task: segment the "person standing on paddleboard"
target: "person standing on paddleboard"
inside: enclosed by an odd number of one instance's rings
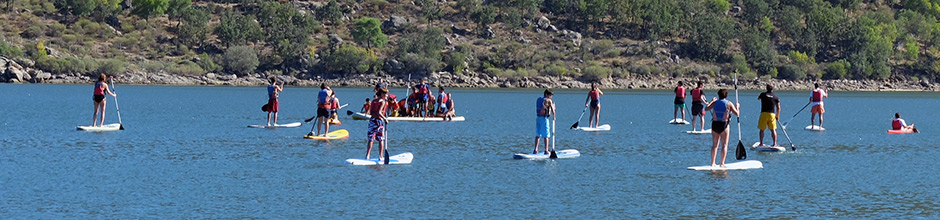
[[[387,106],[387,96],[388,90],[385,88],[378,88],[376,94],[377,99],[374,99],[370,105],[370,117],[368,125],[367,141],[367,151],[366,160],[370,159],[372,147],[375,141],[379,141],[379,161],[383,161],[382,154],[385,149],[384,135],[385,127],[387,122],[385,113]]]
[[[329,132],[329,121],[330,113],[328,110],[330,107],[329,101],[329,96],[331,89],[325,83],[321,83],[321,89],[318,93],[317,106],[317,114],[316,118],[317,135],[324,135]],[[321,132],[321,126],[325,128],[325,132]],[[307,135],[313,136],[313,131]]]
[[[707,111],[712,111],[713,120],[712,121],[712,134],[713,138],[711,152],[711,166],[716,166],[715,162],[719,145],[720,143],[722,150],[720,167],[724,167],[725,161],[727,154],[727,148],[730,135],[730,132],[728,131],[731,114],[739,115],[739,104],[735,104],[727,100],[728,92],[726,89],[721,89],[717,93],[718,97],[713,97],[712,101],[708,103],[705,109]]]
[[[417,98],[416,103],[417,101],[417,117],[426,117],[428,112],[428,108],[427,106],[429,98],[430,90],[429,86],[423,78],[418,85],[415,85],[415,93]]]
[[[98,80],[95,82],[93,97],[94,105],[93,122],[92,126],[103,126],[105,118],[106,103],[105,94],[111,95],[113,98],[117,95],[109,90],[108,85],[105,81],[113,77],[113,76],[109,78],[105,73],[101,73]],[[99,118],[100,115],[100,123],[97,122]]]
[[[279,87],[277,84],[277,77],[273,77],[269,79],[270,85],[267,87],[268,97],[269,98],[267,106],[267,126],[272,126],[272,113],[273,115],[273,119],[274,125],[277,125],[277,116],[279,108],[279,104],[278,100],[279,94],[283,89],[283,81]]]
[[[537,112],[536,135],[533,155],[538,153],[539,146],[541,139],[544,139],[545,145],[545,153],[546,155],[550,154],[549,147],[549,138],[552,134],[550,130],[550,123],[554,123],[555,119],[555,106],[552,99],[553,93],[551,89],[546,89],[543,93],[543,97],[537,98],[536,108]],[[551,117],[551,121],[549,121],[549,117]]]
[[[781,112],[780,102],[777,96],[773,92],[773,86],[769,82],[766,86],[766,92],[760,94],[758,97],[761,103],[761,112],[759,117],[758,126],[760,130],[759,135],[760,145],[763,145],[765,130],[769,128],[773,142],[772,146],[777,147],[777,140],[776,125],[779,118],[780,110]]]
[[[819,83],[814,83],[815,89],[811,92],[810,101],[812,106],[811,111],[811,126],[815,125],[814,122],[817,113],[819,116],[819,123],[820,121],[819,127],[822,128],[823,120],[823,115],[825,112],[823,100],[828,97],[827,91],[820,88]]]
[[[674,91],[676,96],[675,95],[674,106],[674,119],[678,119],[678,112],[682,111],[681,112],[682,120],[685,120],[685,110],[684,112],[685,106],[686,91],[683,86],[683,82],[679,81],[677,86]]]
[[[909,130],[914,129],[914,124],[907,125],[905,121],[906,120],[901,119],[899,113],[895,113],[895,117],[892,121],[892,129],[895,130]]]
[[[704,111],[706,100],[706,98],[702,88],[703,86],[703,82],[698,80],[696,89],[691,90],[692,102],[691,110],[692,120],[692,127],[694,132],[696,125],[697,121],[700,127],[700,130],[704,131]]]
[[[590,127],[595,128],[599,125],[599,113],[601,108],[600,101],[600,97],[604,93],[597,87],[596,83],[592,83],[591,86],[592,88],[587,97],[585,103],[585,107],[590,107],[590,111],[589,124]]]

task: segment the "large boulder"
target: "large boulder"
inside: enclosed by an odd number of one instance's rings
[[[8,62],[7,64],[8,66],[5,73],[6,77],[4,77],[10,80],[9,82],[25,82],[29,80],[32,78],[24,68],[15,62]]]
[[[52,74],[48,72],[43,71],[34,69],[29,69],[31,70],[28,70],[29,75],[31,75],[33,84],[34,83],[41,83],[47,80],[52,78]]]
[[[394,15],[392,15],[387,21],[383,22],[382,27],[383,31],[384,31],[388,34],[389,34],[400,31],[405,25],[409,23],[408,19],[405,18],[400,16]]]
[[[568,30],[564,31],[567,33],[566,36],[567,37],[571,40],[574,45],[574,46],[578,47],[581,45],[582,41],[582,34],[578,32],[572,31],[566,31]]]
[[[546,17],[544,16],[540,16],[542,17],[538,18],[537,23],[536,23],[538,28],[547,29],[549,29],[551,25],[551,21]]]

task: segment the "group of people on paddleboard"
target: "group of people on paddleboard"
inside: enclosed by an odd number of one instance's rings
[[[386,100],[388,104],[385,114],[392,117],[440,117],[449,120],[455,116],[454,101],[450,93],[446,92],[444,87],[439,87],[436,99],[431,90],[431,86],[423,80],[418,84],[408,88],[408,95],[400,101],[397,96],[393,94],[387,94]],[[369,115],[372,103],[367,98],[360,111],[361,113]],[[375,93],[381,88],[385,88],[385,83],[381,82],[374,88]],[[378,99],[377,95],[371,99]]]

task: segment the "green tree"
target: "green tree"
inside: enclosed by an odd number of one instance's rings
[[[169,0],[168,5],[166,12],[170,19],[174,19],[180,22],[176,24],[178,29],[182,22],[181,20],[185,13],[193,13],[186,10],[191,9],[192,1],[190,0]]]
[[[259,24],[255,20],[253,16],[248,16],[232,11],[225,11],[220,18],[220,23],[217,25],[214,31],[222,43],[227,46],[236,45],[243,45],[249,42],[256,42],[261,40],[264,35]]]
[[[338,25],[342,23],[342,18],[343,14],[339,5],[336,0],[330,0],[327,4],[317,8],[316,13],[317,18],[321,20],[327,20],[331,22],[331,24]]]
[[[599,21],[607,16],[609,10],[610,4],[609,0],[581,0],[579,7],[582,14],[583,19],[589,22],[593,26],[600,26]]]
[[[363,17],[356,21],[354,29],[351,31],[353,36],[354,40],[360,44],[368,48],[381,47],[385,45],[388,41],[388,37],[383,33],[381,29],[381,23],[378,19],[369,17]]]
[[[235,46],[226,50],[222,57],[222,67],[228,72],[237,74],[242,76],[253,72],[259,64],[259,61],[255,50],[247,46]]]
[[[443,12],[441,8],[438,4],[436,0],[418,0],[414,3],[421,6],[421,10],[420,10],[422,18],[425,18],[429,23],[434,20],[441,18],[443,16]]]
[[[356,74],[369,72],[376,62],[375,56],[365,49],[348,44],[344,44],[338,49],[334,51],[324,59],[324,63],[328,70],[335,72],[342,72],[348,74]]]
[[[691,51],[694,57],[708,61],[716,61],[722,55],[724,50],[730,45],[730,38],[736,35],[733,22],[726,18],[718,15],[709,14],[705,14],[697,17],[692,23],[691,39]]]
[[[490,6],[485,6],[479,7],[474,11],[473,11],[471,15],[471,19],[477,24],[477,28],[482,31],[486,29],[489,25],[495,22],[496,14],[496,7]]]
[[[291,5],[274,2],[265,2],[258,14],[259,22],[265,33],[266,44],[271,45],[276,56],[274,60],[276,65],[284,65],[283,61],[293,62],[298,60],[305,52],[309,45],[310,36],[320,29],[319,25],[312,16],[301,13]]]
[[[201,46],[206,39],[208,31],[207,25],[209,18],[209,14],[205,11],[198,9],[187,8],[180,12],[182,25],[178,29],[178,36],[183,44],[191,46]]]
[[[771,14],[772,10],[771,6],[764,0],[743,0],[744,12],[743,16],[745,20],[751,23],[756,23],[760,21],[764,17],[768,17],[772,16]]]
[[[643,29],[646,30],[648,38],[655,40],[660,40],[670,36],[675,36],[680,25],[680,21],[684,13],[680,8],[677,1],[644,0],[642,0],[640,11],[642,11],[641,17],[644,22]]]
[[[742,41],[742,48],[746,58],[759,74],[769,74],[776,65],[774,61],[774,56],[777,53],[771,48],[771,43],[767,34],[759,31],[751,30],[744,33]]]
[[[151,17],[157,16],[161,15],[165,13],[169,6],[169,0],[133,0],[132,2],[133,8],[132,13],[136,14],[141,17],[147,19]]]
[[[409,70],[417,72],[423,72],[428,73],[437,71],[441,69],[443,65],[441,57],[441,52],[445,43],[443,32],[440,28],[430,26],[418,32],[411,33],[403,39],[399,41],[398,49],[396,51],[397,56],[407,65]]]
[[[780,30],[783,35],[792,39],[798,38],[802,35],[804,27],[803,26],[803,14],[796,8],[792,6],[785,6],[778,11],[775,17],[776,23]],[[754,0],[757,1],[761,0]]]

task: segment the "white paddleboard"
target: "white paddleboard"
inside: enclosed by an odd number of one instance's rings
[[[585,127],[577,127],[576,130],[589,131],[609,131],[611,128],[609,124],[605,124],[601,125],[596,127],[597,128]],[[556,153],[557,155],[557,152]]]
[[[755,142],[751,147],[751,149],[758,151],[767,152],[782,152],[787,151],[785,147],[776,146],[772,146],[766,145],[767,144],[762,145],[758,142]]]
[[[271,126],[265,125],[250,125],[247,127],[254,128],[290,128],[299,127],[303,124],[300,122],[293,122],[295,123],[281,124],[276,124]]]
[[[826,129],[820,126],[816,125],[809,125],[811,126],[807,126],[803,129],[807,130],[814,131],[825,131]]]
[[[395,155],[389,157],[389,164],[411,164],[413,158],[413,154],[409,152]],[[384,165],[384,160],[380,160],[377,158],[373,158],[369,159],[348,159],[345,161],[353,165]]]
[[[454,122],[465,121],[465,116],[455,116],[447,119],[440,117],[385,117],[389,121],[396,121],[417,122],[435,122],[452,121]],[[354,120],[368,120],[372,117],[363,113],[355,113],[351,115]]]
[[[671,120],[667,123],[672,124],[681,125],[690,124],[690,122],[680,118],[676,118],[676,119]]]
[[[689,131],[684,131],[688,134],[710,134],[712,133],[711,129],[707,129],[705,130]]]
[[[120,130],[121,126],[122,125],[118,123],[114,123],[112,124],[108,124],[101,126],[77,126],[77,130],[87,131],[92,132],[115,131],[116,131]]]
[[[540,153],[533,154],[531,153],[520,153],[513,156],[514,159],[528,159],[535,160],[550,159],[550,154]],[[564,150],[556,151],[556,156],[559,158],[574,158],[580,156],[580,152],[574,149],[566,149]]]
[[[732,170],[737,170],[754,169],[763,168],[762,162],[755,160],[749,160],[745,161],[731,163],[725,163],[725,167],[715,166],[696,166],[686,168],[692,170],[696,170],[703,171],[701,170],[709,171]]]

